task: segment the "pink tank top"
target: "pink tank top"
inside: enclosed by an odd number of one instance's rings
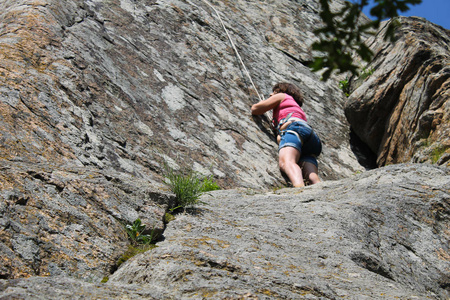
[[[304,111],[302,109],[295,101],[291,95],[285,94],[285,99],[278,105],[273,109],[273,120],[277,123],[274,125],[277,125],[280,121],[281,120],[286,117],[292,112],[291,118],[292,117],[294,117],[299,118],[305,121],[307,121],[306,115]]]

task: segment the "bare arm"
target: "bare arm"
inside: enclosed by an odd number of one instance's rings
[[[267,99],[259,102],[255,104],[251,107],[251,113],[254,115],[261,115],[270,110],[274,108],[285,99],[285,94],[283,93],[276,93],[278,94],[273,94]]]

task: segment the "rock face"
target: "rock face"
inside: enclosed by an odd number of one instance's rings
[[[260,93],[268,95],[273,84],[279,81],[291,81],[303,88],[309,121],[324,141],[324,153],[320,162],[321,177],[326,180],[346,177],[362,169],[351,151],[348,140],[349,128],[343,113],[343,95],[334,83],[323,83],[303,65],[311,60],[310,45],[314,38],[311,30],[317,26],[319,4],[315,1],[217,2],[212,5],[205,1],[146,1],[114,0],[110,1],[0,0],[0,167],[1,171],[0,212],[0,278],[16,278],[37,275],[70,275],[96,281],[115,268],[115,261],[127,248],[128,241],[122,227],[140,217],[146,225],[160,231],[164,229],[163,215],[174,197],[164,188],[161,174],[165,164],[175,169],[191,168],[214,178],[222,188],[239,187],[257,188],[282,186],[285,182],[277,167],[277,146],[268,129],[267,119],[250,117],[250,107],[258,98],[243,69],[213,8],[217,9]]]
[[[384,29],[376,37],[369,40],[369,44],[376,56],[367,68],[375,71],[351,94],[345,107],[345,113],[355,132],[377,155],[377,165],[382,166],[388,164],[407,162],[427,162],[450,166],[450,31],[420,18],[400,18],[400,27],[396,30],[396,43],[390,44],[383,41]]]
[[[192,167],[196,171],[213,175],[223,188],[239,186],[253,187],[280,186],[284,181],[277,167],[276,144],[269,132],[260,130],[268,123],[250,116],[250,106],[259,100],[235,53],[216,13],[205,1],[64,1],[11,1],[2,0],[1,27],[1,83],[2,140],[1,154],[3,159],[36,163],[51,162],[55,167],[76,166],[91,166],[104,170],[110,169],[159,182],[163,163],[167,163],[176,168]],[[319,5],[316,0],[296,3],[289,1],[272,1],[250,4],[246,1],[223,3],[219,1],[213,5],[220,14],[260,93],[268,96],[274,83],[281,81],[293,82],[301,87],[305,95],[305,109],[313,126],[323,139],[325,146],[320,175],[325,179],[341,178],[361,169],[348,147],[348,126],[342,111],[343,97],[335,83],[324,84],[302,64],[311,60],[310,46],[314,38],[311,30],[317,26]]]
[[[116,271],[104,285],[53,278],[33,278],[29,280],[0,280],[1,296],[15,297],[21,295],[33,298],[53,284],[57,287],[48,292],[49,299],[65,298],[66,288],[73,289],[78,298],[100,296],[107,298],[132,298],[138,296],[144,299],[330,299],[447,299],[450,295],[449,283],[450,261],[449,253],[450,197],[450,169],[425,164],[392,165],[337,181],[329,181],[302,189],[285,189],[267,193],[259,193],[249,189],[215,191],[201,198],[206,204],[189,213],[178,215],[176,219],[168,224],[164,234],[165,240],[159,243],[157,248],[130,259]]]
[[[254,195],[248,190],[221,191],[212,193],[201,199],[209,205],[200,207],[195,214],[182,215],[169,224],[165,232],[166,239],[155,249],[131,260],[110,278],[111,282],[165,287],[161,295],[165,298],[211,297],[237,299],[241,297],[294,299],[298,298],[325,299],[350,298],[354,299],[373,298],[446,298],[450,296],[448,284],[450,267],[449,252],[450,170],[427,166],[395,166],[358,175],[344,180],[327,182],[304,189],[292,189]]]
[[[37,166],[2,163],[0,176],[2,187],[0,193],[2,200],[0,207],[0,242],[0,278],[16,278],[34,275],[48,276],[65,275],[97,281],[102,279],[106,274],[114,270],[117,260],[125,251],[129,242],[124,226],[139,218],[152,229],[160,233],[164,230],[163,218],[168,207],[175,202],[174,195],[164,191],[164,187],[151,186],[148,181],[125,176],[121,174],[110,172],[106,174],[91,168],[67,168],[63,170],[55,170],[51,167],[42,165]]]
[[[310,45],[314,40],[313,30],[318,24],[319,1],[208,1],[56,0],[0,0],[0,242],[0,298],[39,298],[43,290],[47,300],[75,297],[118,298],[151,298],[205,295],[224,297],[285,297],[334,298],[338,295],[376,295],[447,296],[448,285],[448,191],[448,170],[427,166],[400,166],[348,178],[363,169],[349,146],[349,126],[343,113],[344,97],[336,82],[323,83],[305,66],[311,59]],[[277,146],[269,130],[267,117],[251,118],[250,107],[278,81],[293,82],[303,89],[309,122],[322,139],[325,150],[320,158],[320,175],[327,183],[302,190],[282,190],[275,193],[250,195],[256,190],[283,186],[285,182],[277,167]],[[175,169],[189,168],[211,177],[227,190],[203,196],[209,204],[190,214],[180,216],[166,228],[163,215],[176,200],[165,184],[162,174],[165,165]],[[126,251],[129,241],[123,227],[138,218],[165,238],[157,249],[137,257],[113,275],[107,285],[97,284],[116,270],[116,260]],[[238,59],[221,22],[227,29],[254,81],[255,89]],[[389,291],[381,291],[388,284]]]

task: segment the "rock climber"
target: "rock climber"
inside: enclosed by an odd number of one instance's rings
[[[273,110],[273,125],[276,129],[277,135],[277,141],[279,145],[279,166],[282,172],[286,174],[294,187],[303,187],[305,184],[304,180],[309,184],[315,184],[319,182],[317,157],[321,154],[322,146],[320,139],[307,122],[306,113],[302,110],[303,98],[302,93],[298,87],[290,83],[281,82],[274,85],[270,97],[255,104],[251,108],[252,115],[261,115],[270,110]]]

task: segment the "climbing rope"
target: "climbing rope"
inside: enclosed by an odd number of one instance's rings
[[[250,74],[243,61],[239,53],[232,40],[230,35],[227,30],[223,21],[218,12],[207,0],[203,0],[209,7],[213,9],[217,16],[234,50],[238,58],[244,69],[244,70],[250,81],[260,101],[264,100],[264,99],[260,94],[253,81]]]

